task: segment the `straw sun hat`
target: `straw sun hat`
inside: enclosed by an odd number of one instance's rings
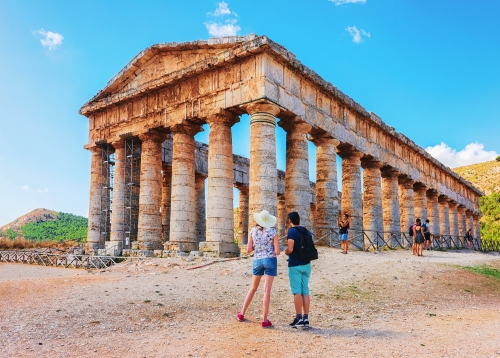
[[[259,213],[254,213],[254,218],[257,224],[262,227],[266,228],[270,228],[274,226],[275,226],[277,220],[275,216],[270,215],[270,214],[267,210],[263,210]]]

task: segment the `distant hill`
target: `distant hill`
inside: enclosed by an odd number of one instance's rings
[[[8,224],[0,228],[0,236],[7,237],[12,239],[21,237],[26,239],[39,241],[46,240],[56,241],[77,240],[79,241],[87,237],[87,226],[88,220],[84,217],[40,208],[32,211],[20,217]]]
[[[480,199],[480,207],[482,215],[481,220],[481,235],[483,239],[487,239],[500,240],[500,161],[495,161],[497,160],[451,169],[469,181],[479,189],[485,193],[485,196]]]

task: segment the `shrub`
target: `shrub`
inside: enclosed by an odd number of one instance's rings
[[[500,161],[500,156],[497,156],[496,159],[496,161]]]

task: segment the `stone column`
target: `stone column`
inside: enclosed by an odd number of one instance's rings
[[[439,207],[440,232],[448,246],[450,245],[450,235],[449,212],[449,203],[450,199],[443,195],[440,195],[438,199]]]
[[[169,241],[170,227],[170,222],[171,190],[172,170],[171,166],[164,165],[162,173],[162,212],[162,239],[164,242]]]
[[[162,176],[161,172],[162,166],[162,142],[165,140],[164,135],[152,132],[140,135],[139,138],[142,142],[141,161],[141,167],[139,201],[138,230],[138,242],[140,250],[160,250],[163,248],[162,243],[162,221],[160,209],[162,202]]]
[[[459,238],[460,246],[464,247],[468,246],[464,238],[467,230],[466,227],[467,227],[466,220],[466,207],[462,205],[459,205],[457,209],[458,215],[458,222]]]
[[[195,180],[196,214],[196,242],[198,243],[206,241],[206,230],[207,232],[206,223],[206,211],[205,188],[205,179],[207,178],[205,175],[196,173],[195,176]]]
[[[310,203],[310,221],[311,233],[314,235],[316,235],[316,204],[312,203]]]
[[[473,217],[473,231],[472,229],[473,236],[475,240],[480,243],[481,238],[480,231],[480,221],[479,223],[480,216],[476,214],[474,214]]]
[[[115,150],[115,166],[114,173],[113,196],[111,219],[110,247],[115,247],[113,254],[117,256],[121,254],[122,252],[125,239],[124,230],[125,206],[125,145],[124,141],[120,141],[112,143]]]
[[[86,249],[86,253],[95,252],[100,248],[100,217],[101,213],[100,209],[101,201],[101,188],[102,166],[102,149],[98,145],[89,149],[92,153],[91,160],[91,172],[90,191],[89,204],[88,225],[88,229]]]
[[[308,153],[307,133],[311,129],[310,125],[304,122],[298,117],[290,121],[280,121],[280,125],[286,132],[286,153],[285,196],[286,213],[298,212],[301,226],[305,227],[311,230],[310,213],[310,191]]]
[[[241,184],[235,184],[239,191],[239,210],[238,225],[239,229],[238,234],[238,242],[240,247],[240,251],[246,251],[246,246],[248,242],[248,222],[249,214],[248,210],[249,204],[249,190],[248,186],[245,186]]]
[[[256,224],[252,214],[266,209],[273,216],[277,215],[276,201],[277,185],[276,148],[276,116],[280,111],[278,106],[265,102],[263,103],[253,103],[248,106],[246,110],[251,115],[250,122],[250,145],[249,192],[249,227],[254,227]]]
[[[408,231],[410,226],[414,223],[415,218],[414,211],[414,194],[413,187],[414,181],[410,179],[405,175],[403,175],[398,178],[399,189],[400,217],[400,223],[401,231],[404,233],[403,238],[405,238],[404,244],[408,246],[409,242]]]
[[[174,134],[172,147],[172,178],[171,201],[170,240],[166,246],[166,250],[192,251],[198,248],[196,237],[196,204],[195,181],[195,146],[194,135],[203,129],[199,125],[175,125],[171,129]]]
[[[472,235],[474,235],[475,234],[473,224],[473,212],[469,210],[466,210],[466,230],[471,229],[472,229]]]
[[[278,200],[277,207],[278,212],[277,215],[277,222],[279,238],[281,238],[287,235],[287,229],[286,225],[287,221],[287,216],[285,202],[285,197],[282,195],[278,194],[277,199]]]
[[[459,247],[459,231],[458,210],[457,212],[458,203],[454,201],[450,201],[449,204],[449,213],[450,231],[451,239],[455,247]]]
[[[414,201],[415,219],[420,218],[423,224],[428,217],[427,208],[427,200],[426,193],[427,189],[426,186],[421,183],[414,183]]]
[[[316,223],[317,227],[316,232],[318,238],[324,237],[330,233],[330,230],[337,227],[336,220],[339,215],[338,182],[337,175],[336,152],[336,147],[340,144],[338,140],[326,135],[313,135],[311,140],[316,146]],[[327,238],[328,243],[331,238]]]
[[[349,235],[349,239],[353,239],[353,243],[360,248],[364,248],[364,239],[362,234],[363,226],[363,207],[361,181],[361,163],[360,158],[364,155],[358,151],[346,149],[348,150],[340,150],[339,155],[342,159],[342,187],[341,210],[342,214],[346,213],[350,215],[349,221],[351,231]]]
[[[364,159],[360,162],[364,170],[363,173],[364,192],[363,199],[363,226],[366,235],[370,238],[372,243],[380,246],[383,245],[382,239],[384,230],[383,221],[382,204],[381,171],[382,163],[371,159]],[[370,244],[365,241],[365,247]]]
[[[430,226],[429,230],[432,235],[439,236],[441,232],[440,229],[439,207],[438,203],[438,199],[439,195],[438,192],[430,188],[427,192],[427,205],[428,217],[430,221]]]
[[[208,157],[208,192],[207,225],[206,242],[200,245],[200,251],[213,252],[218,256],[236,256],[239,252],[238,245],[234,243],[234,219],[233,196],[233,166],[232,137],[231,128],[233,124],[239,120],[238,117],[233,115],[228,112],[221,113],[208,116],[207,122],[210,126]]]
[[[393,249],[397,244],[394,239],[397,239],[400,243],[401,241],[400,206],[398,194],[398,179],[399,173],[391,168],[385,168],[382,171],[382,196],[383,218],[383,224],[386,240]]]

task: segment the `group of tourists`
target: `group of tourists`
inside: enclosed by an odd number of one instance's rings
[[[252,283],[244,301],[241,311],[236,315],[239,322],[245,321],[245,314],[259,286],[262,276],[264,276],[263,319],[261,324],[264,329],[274,326],[268,318],[271,292],[273,281],[277,274],[277,258],[280,254],[280,248],[278,232],[275,226],[277,219],[265,210],[253,215],[257,225],[250,231],[247,246],[248,253],[254,252],[254,259],[252,269]],[[285,254],[288,258],[288,273],[296,314],[294,319],[288,326],[295,328],[300,327],[309,328],[309,314],[310,300],[308,284],[311,273],[311,267],[310,260],[317,258],[317,251],[315,258],[304,254],[305,250],[315,251],[312,235],[308,230],[300,225],[300,215],[296,212],[290,212],[287,217],[289,227],[287,235]]]

